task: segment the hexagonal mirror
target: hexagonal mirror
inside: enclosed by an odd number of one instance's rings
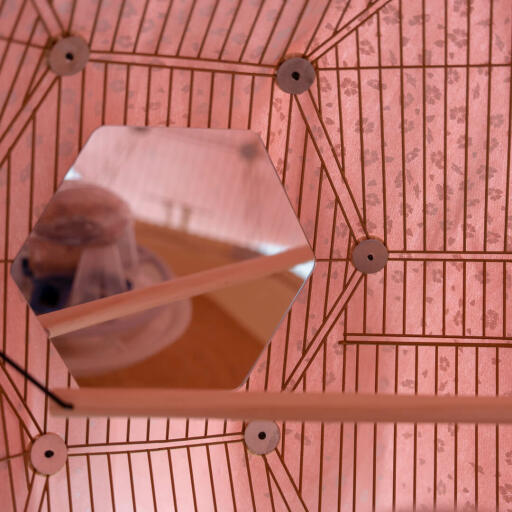
[[[234,388],[241,385],[314,267],[313,253],[259,136],[249,131],[161,128],[101,127],[91,136],[14,260],[12,276],[79,384],[92,387]]]

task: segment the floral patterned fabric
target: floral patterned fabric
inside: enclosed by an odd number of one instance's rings
[[[326,391],[479,395],[510,395],[512,354],[512,215],[510,179],[512,4],[507,0],[183,0],[5,0],[0,3],[0,321],[2,349],[37,378],[53,387],[75,385],[64,365],[10,278],[9,266],[28,233],[90,134],[101,125],[208,127],[254,130],[264,142],[318,259],[314,273],[248,379],[247,390]],[[0,493],[3,510],[85,511],[90,510],[262,511],[405,510],[512,510],[512,428],[506,425],[329,424],[286,422],[278,449],[262,458],[245,451],[242,422],[150,418],[65,420],[50,417],[46,397],[9,368],[0,367]],[[45,431],[59,433],[70,447],[67,467],[49,478],[34,473],[24,455],[32,439]],[[66,33],[83,36],[91,50],[85,71],[61,78],[48,69],[44,50]],[[316,65],[317,79],[309,91],[293,98],[275,86],[275,68],[285,56],[305,56]],[[374,275],[360,276],[348,259],[356,241],[369,236],[383,240],[391,254],[386,269]]]

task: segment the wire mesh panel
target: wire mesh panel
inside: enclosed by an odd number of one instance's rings
[[[265,0],[142,1],[5,0],[0,3],[0,321],[3,351],[48,387],[77,386],[9,276],[12,260],[92,131],[103,125],[252,129],[262,138],[317,258],[315,270],[251,374],[244,390],[327,391],[421,394],[510,395],[512,250],[510,173],[512,6],[508,0]],[[512,429],[507,425],[282,423],[279,448],[264,457],[251,454],[244,445],[242,421],[135,418],[59,419],[48,414],[48,398],[8,367],[0,366],[0,494],[4,510],[219,510],[292,511],[452,509],[508,510],[512,501]],[[63,436],[69,449],[66,467],[50,478],[34,472],[26,457],[30,442],[45,431]],[[91,49],[86,67],[76,75],[58,76],[48,67],[46,52],[56,39],[68,34],[80,35]],[[303,55],[315,64],[316,79],[310,91],[293,97],[275,85],[276,67],[284,57]],[[389,251],[389,262],[381,272],[363,277],[349,260],[356,241],[370,236],[383,240]]]

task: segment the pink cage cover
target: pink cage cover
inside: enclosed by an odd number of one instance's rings
[[[512,284],[510,164],[512,3],[508,0],[53,0],[0,0],[0,328],[3,350],[38,379],[52,387],[76,385],[12,280],[8,268],[25,238],[90,134],[101,125],[166,126],[250,129],[261,135],[317,257],[315,271],[250,376],[246,390],[327,391],[480,395],[511,394]],[[75,511],[293,511],[453,509],[512,510],[512,431],[510,426],[430,424],[331,424],[286,422],[278,449],[263,457],[246,452],[241,422],[150,418],[58,420],[48,415],[48,399],[8,367],[0,367],[0,509],[7,510]],[[89,64],[76,76],[58,77],[48,67],[45,54],[52,41],[68,33],[82,36],[90,45]],[[31,440],[46,431],[59,433],[69,446],[68,463],[58,474],[48,477],[34,473],[25,456]],[[276,87],[275,68],[286,56],[305,56],[316,64],[317,78],[309,92],[293,97]],[[348,260],[354,243],[368,235],[384,240],[391,257],[383,272],[363,277]]]

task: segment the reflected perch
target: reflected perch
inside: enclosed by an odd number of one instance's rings
[[[300,246],[275,255],[258,257],[181,277],[149,287],[121,293],[107,297],[38,316],[37,318],[48,332],[49,337],[55,337],[105,322],[181,300],[282,272],[288,270],[299,264],[312,260],[314,256],[310,246]]]

